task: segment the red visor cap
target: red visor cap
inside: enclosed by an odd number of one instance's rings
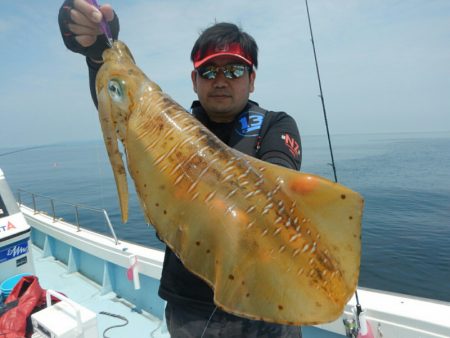
[[[244,51],[239,43],[233,43],[224,46],[209,48],[202,59],[200,59],[200,51],[198,51],[194,59],[194,68],[196,69],[202,65],[206,62],[218,56],[231,56],[236,57],[240,59],[253,68],[253,63],[252,58],[248,55]]]

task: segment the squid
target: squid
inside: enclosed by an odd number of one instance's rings
[[[104,140],[116,182],[123,223],[128,219],[127,170],[131,177],[147,221],[154,227],[158,235],[192,273],[203,279],[214,291],[214,303],[226,312],[247,318],[289,325],[309,325],[329,322],[339,317],[356,288],[359,274],[361,247],[361,223],[363,208],[363,199],[359,194],[344,186],[313,174],[304,173],[267,163],[234,150],[222,142],[196,119],[166,94],[137,67],[130,51],[123,42],[117,41],[103,53],[104,62],[97,75],[96,83],[99,117]]]

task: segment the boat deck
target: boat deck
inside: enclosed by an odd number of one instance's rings
[[[93,282],[77,272],[67,273],[67,266],[51,257],[43,258],[41,249],[33,245],[32,250],[35,264],[36,274],[39,278],[39,282],[44,289],[51,289],[62,293],[75,302],[97,313],[98,336],[102,337],[104,332],[108,327],[123,324],[123,320],[106,315],[98,314],[103,311],[126,317],[129,322],[126,326],[109,329],[106,335],[111,338],[136,337],[136,333],[139,332],[139,337],[165,338],[170,337],[164,322],[152,315],[142,311],[138,312],[134,310],[132,305],[119,298],[112,292],[102,295],[101,286]]]
[[[68,273],[66,265],[52,257],[43,257],[43,250],[32,244],[32,252],[36,273],[39,279],[40,285],[45,289],[51,289],[64,294],[73,301],[89,309],[97,314],[97,320],[98,336],[103,337],[104,331],[113,326],[124,324],[124,320],[99,313],[103,311],[124,317],[128,320],[128,324],[124,326],[112,328],[106,332],[106,337],[112,338],[135,337],[170,338],[166,325],[164,321],[144,311],[136,311],[133,305],[118,296],[113,291],[102,296],[102,287],[78,272]],[[334,333],[324,331],[313,327],[303,327],[303,337],[329,338],[342,337]]]

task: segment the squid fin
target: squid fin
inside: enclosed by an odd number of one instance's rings
[[[359,272],[361,249],[361,228],[364,200],[360,194],[338,183],[333,182],[318,176],[289,169],[255,159],[249,157],[249,161],[263,172],[264,177],[282,182],[283,189],[303,212],[307,222],[313,224],[321,236],[321,241],[328,243],[329,254],[336,259],[345,282],[349,289],[349,295],[354,293],[350,289],[356,288]]]

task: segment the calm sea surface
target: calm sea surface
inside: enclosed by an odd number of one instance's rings
[[[360,280],[361,286],[450,301],[450,132],[429,134],[395,134],[339,135],[333,137],[333,146],[339,182],[361,193],[365,199],[362,246],[363,250]],[[163,250],[163,244],[156,239],[153,229],[147,225],[141,212],[131,183],[130,218],[126,225],[121,224],[114,181],[103,144],[99,142],[53,145],[15,152],[21,149],[5,149],[0,147],[0,167],[4,172],[14,193],[19,188],[61,200],[106,209],[110,216],[119,238]],[[302,170],[333,179],[326,136],[304,136],[303,141],[303,161]],[[105,221],[94,212],[80,211],[80,221],[84,227],[101,232],[107,232]],[[74,223],[75,218],[73,209],[61,203],[56,203],[57,215]],[[37,197],[37,207],[50,212],[50,203],[45,198]],[[21,197],[25,204],[32,205],[30,196],[22,192]]]

